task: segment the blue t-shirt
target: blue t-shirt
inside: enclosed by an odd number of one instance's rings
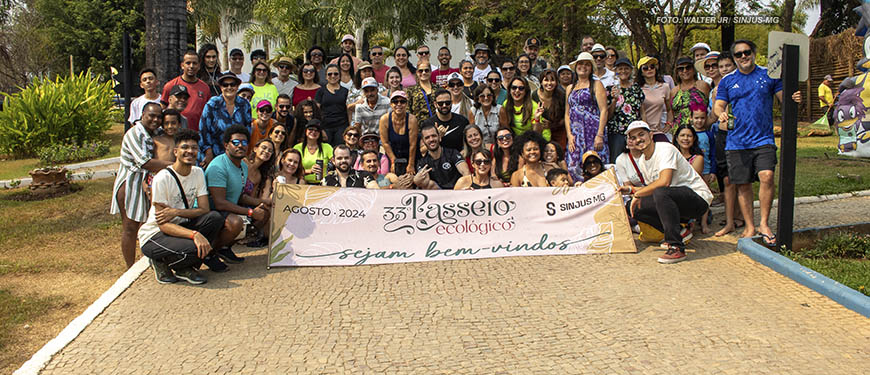
[[[226,189],[226,199],[233,204],[238,204],[241,195],[248,176],[248,170],[245,163],[241,162],[239,168],[233,163],[225,153],[214,158],[208,166],[205,172],[208,187],[217,187]],[[212,209],[214,209],[214,202],[210,195],[209,199]]]
[[[723,100],[731,105],[734,118],[734,129],[729,131],[726,143],[726,150],[741,150],[758,148],[765,145],[774,144],[772,112],[773,96],[782,89],[782,80],[768,77],[766,68],[756,65],[754,70],[747,75],[737,70],[723,77],[719,84],[716,100]]]
[[[712,158],[711,149],[711,144],[710,139],[706,130],[697,132],[698,144],[700,148],[703,152],[704,159],[704,163],[703,167],[702,174],[707,174],[711,173],[711,162]]]

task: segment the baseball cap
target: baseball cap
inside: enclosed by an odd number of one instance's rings
[[[372,87],[376,88],[378,87],[378,83],[374,77],[368,77],[364,79],[363,78],[361,88],[363,89]]]
[[[525,46],[530,47],[540,47],[540,42],[537,38],[533,37],[531,37],[527,39],[525,43]]]
[[[658,64],[658,60],[654,57],[648,56],[644,56],[639,60],[637,64],[637,68],[639,68],[645,65],[650,64]]]
[[[406,93],[404,91],[400,90],[393,92],[390,97],[390,100],[395,99],[393,98],[399,97],[407,99],[408,98]]]
[[[629,59],[624,57],[616,60],[615,64],[614,62],[614,67],[616,66],[623,65],[627,65],[630,67],[632,67],[633,66]]]
[[[270,104],[272,103],[265,99],[264,99],[260,101],[259,101],[256,107],[258,110],[265,107],[269,107],[271,110],[272,105]]]
[[[600,156],[597,152],[593,150],[590,150],[585,152],[582,156],[581,163],[581,165],[585,165],[588,159],[592,157],[597,158],[603,165],[603,162]]]
[[[314,118],[310,120],[309,120],[306,125],[306,129],[309,128],[313,128],[322,129],[321,123],[319,119]]]
[[[558,67],[557,72],[558,73],[562,71],[563,70],[571,70],[571,67],[568,65],[562,65]]]
[[[369,138],[373,138],[379,140],[380,140],[380,138],[377,132],[371,131],[367,132],[366,132],[361,136],[360,141],[362,141]]]
[[[824,79],[825,80],[833,81],[833,79],[831,75],[829,74],[825,76]]]
[[[680,57],[677,61],[675,65],[675,67],[678,67],[682,65],[692,65],[693,63],[693,59],[689,57]]]
[[[342,43],[345,41],[349,40],[355,43],[356,45],[356,41],[355,38],[350,34],[346,34],[342,37],[341,42]]]
[[[449,82],[455,80],[464,81],[462,77],[459,73],[455,72],[448,74],[447,82]]]
[[[187,86],[181,85],[179,84],[172,87],[169,94],[171,96],[177,96],[181,95],[188,96],[189,98],[190,95],[186,87]]]
[[[235,48],[231,50],[229,54],[231,56],[240,55],[244,56],[244,54],[242,50],[237,48]]]
[[[594,44],[590,52],[596,52],[600,51],[602,52],[606,52],[606,50],[604,46],[601,44],[598,43]]]
[[[239,93],[245,90],[250,90],[248,91],[254,92],[254,88],[252,84],[248,83],[244,83],[240,85],[238,90],[237,93]]]
[[[701,42],[700,42],[693,45],[689,52],[692,53],[697,49],[702,48],[700,49],[704,49],[709,52],[711,49],[709,45],[705,43]]]
[[[627,135],[632,131],[638,129],[644,129],[648,131],[651,131],[648,124],[645,122],[641,120],[638,120],[631,122],[627,128],[626,127],[625,134]]]

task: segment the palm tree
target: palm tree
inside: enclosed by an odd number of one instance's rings
[[[166,82],[180,73],[179,65],[187,46],[187,2],[183,0],[144,0],[144,7],[146,31],[146,65],[154,68],[159,82]]]
[[[253,19],[253,11],[256,1],[248,0],[190,0],[191,17],[200,31],[198,38],[201,42],[213,42],[218,39],[223,47],[220,63],[222,67],[228,67],[228,48],[229,36],[249,28]]]

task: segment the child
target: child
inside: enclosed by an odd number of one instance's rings
[[[566,187],[570,186],[569,175],[567,170],[559,168],[554,168],[547,171],[546,178],[549,186],[554,187]]]
[[[178,110],[169,108],[163,111],[163,121],[162,125],[163,133],[153,137],[155,145],[155,159],[171,162],[175,161],[173,150],[175,146],[174,137],[180,128],[181,126],[181,114]]]
[[[716,179],[715,175],[711,173],[712,163],[713,158],[712,151],[711,138],[706,126],[707,118],[707,107],[699,103],[694,103],[689,107],[692,111],[692,124],[697,136],[698,144],[703,153],[704,160],[703,169],[701,174],[703,179],[709,187],[710,183]]]

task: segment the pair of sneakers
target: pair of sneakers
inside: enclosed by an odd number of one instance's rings
[[[180,279],[194,285],[198,285],[206,283],[207,279],[203,276],[195,269],[192,266],[185,269],[177,270],[174,273],[165,263],[149,258],[149,263],[155,274],[155,279],[161,284],[175,283]]]
[[[664,242],[660,245],[667,251],[657,259],[659,263],[666,264],[678,263],[686,259],[685,246],[693,236],[692,229],[693,231],[693,223],[689,223],[681,228],[680,232],[681,244],[677,245]]]
[[[210,254],[203,259],[203,263],[208,266],[211,271],[219,273],[228,271],[228,267],[224,262],[232,264],[238,264],[244,262],[245,258],[237,256],[229,246]]]

